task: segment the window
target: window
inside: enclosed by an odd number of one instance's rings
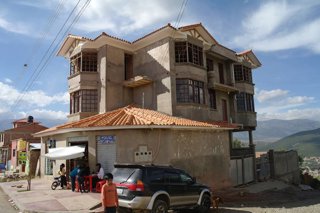
[[[202,82],[189,79],[176,79],[176,88],[177,102],[182,103],[194,103],[203,104],[205,103],[204,94],[204,83]]]
[[[80,90],[70,94],[70,114],[76,113],[79,112],[97,112],[98,95],[97,90]]]
[[[192,63],[196,65],[203,66],[203,51],[202,47],[197,46],[191,43],[185,42],[176,42],[175,45],[175,54],[176,62],[179,63],[187,62]]]
[[[213,71],[214,70],[213,61],[214,60],[208,59],[206,61],[207,67],[207,71]]]
[[[245,67],[247,66],[239,65],[234,65],[234,71],[235,81],[238,82],[245,82],[252,83],[252,73],[251,68]]]
[[[207,91],[209,92],[209,94],[210,108],[213,109],[217,109],[216,98],[216,94],[215,90],[211,89]]]
[[[237,94],[237,110],[240,112],[253,112],[255,111],[254,106],[254,98],[252,94],[250,94],[242,92],[242,93]]]
[[[13,149],[13,157],[17,156],[16,155],[16,149]]]
[[[76,55],[70,58],[70,75],[73,75],[80,72],[97,72],[97,53],[80,53]]]
[[[133,77],[133,56],[128,54],[125,54],[125,80],[127,80]]]
[[[224,79],[224,67],[222,63],[219,63],[218,66],[219,73],[220,83],[223,84],[224,84],[225,80]]]

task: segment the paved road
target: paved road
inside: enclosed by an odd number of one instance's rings
[[[1,187],[0,188],[0,212],[13,213],[15,213],[20,212],[14,208],[9,201],[10,198],[4,193]]]

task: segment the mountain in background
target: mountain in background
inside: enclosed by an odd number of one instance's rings
[[[316,129],[320,127],[320,122],[312,120],[305,119],[283,120],[275,119],[271,119],[273,120],[259,121],[257,122],[257,126],[255,131],[253,131],[253,139],[256,144],[265,144],[277,141],[280,139],[298,132]],[[247,141],[248,133],[243,132],[235,134],[234,138],[244,141]]]
[[[62,124],[67,122],[67,119],[63,120],[61,119],[39,119],[35,118],[35,121],[40,122],[40,124],[44,126],[49,128],[55,126]],[[1,131],[13,128],[13,126],[12,122],[18,119],[0,119],[0,131]]]
[[[306,131],[299,132],[289,136],[283,138],[273,143],[271,143],[263,145],[259,145],[257,144],[256,150],[259,151],[266,151],[270,149],[273,149],[277,151],[286,150],[297,150],[299,155],[305,157],[320,157],[320,128],[317,128],[317,129]]]

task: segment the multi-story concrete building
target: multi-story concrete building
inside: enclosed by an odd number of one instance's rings
[[[7,166],[7,169],[10,169],[11,165],[10,161],[13,154],[15,158],[19,153],[17,152],[22,150],[17,150],[16,145],[12,150],[12,141],[17,141],[15,140],[21,139],[27,142],[32,143],[40,143],[40,142],[39,138],[36,138],[31,134],[47,129],[47,127],[41,125],[38,121],[34,121],[32,115],[27,118],[21,119],[13,121],[13,128],[5,130],[4,131],[0,133],[0,161]],[[16,167],[16,163],[15,162],[14,168]]]
[[[90,147],[94,150],[90,158],[100,162],[104,158],[99,155],[99,144],[97,134],[90,139],[89,127],[96,127],[98,115],[113,116],[115,111],[123,114],[127,113],[125,106],[132,104],[141,108],[156,111],[169,116],[184,118],[199,122],[196,126],[200,128],[196,134],[184,139],[188,145],[188,140],[196,140],[206,129],[202,122],[214,125],[218,127],[204,139],[208,144],[214,144],[213,140],[221,142],[219,157],[223,156],[223,176],[220,181],[237,184],[254,180],[254,148],[252,136],[252,132],[256,127],[256,113],[254,109],[254,86],[252,78],[252,70],[261,66],[260,62],[251,50],[238,53],[218,43],[210,33],[200,24],[185,26],[178,29],[168,25],[132,42],[117,38],[104,33],[94,39],[70,35],[66,38],[57,55],[70,59],[70,74],[68,78],[68,82],[70,97],[70,113],[68,117],[70,124],[65,125],[36,134],[45,142],[50,140],[61,141],[62,146],[70,146],[74,142],[86,141],[90,156]],[[232,149],[232,135],[233,131],[247,131],[250,139],[250,148]],[[119,141],[113,160],[124,162],[121,158],[126,152]],[[161,163],[172,163],[174,158],[179,154],[175,153],[166,161],[151,161]],[[78,129],[78,134],[69,135],[76,128],[87,128],[88,135]],[[132,144],[143,144],[149,146],[147,142],[141,141],[136,141]],[[118,125],[107,121],[109,128]],[[137,129],[138,124],[127,122]],[[200,171],[194,173],[201,178]],[[134,135],[143,133],[131,133],[134,141]],[[130,158],[125,161],[134,161],[135,158]],[[249,176],[241,171],[249,171]],[[146,150],[154,149],[147,146]],[[122,121],[122,126],[128,124]],[[145,114],[152,117],[152,113]],[[122,116],[116,118],[121,121]],[[214,147],[219,147],[217,142]],[[110,136],[116,133],[108,134]]]

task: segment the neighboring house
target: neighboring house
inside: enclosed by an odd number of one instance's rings
[[[13,155],[15,163],[14,161],[13,169],[17,166],[16,154],[19,154],[16,147],[18,140],[22,140],[29,143],[40,143],[40,139],[38,138],[33,137],[32,134],[47,129],[47,127],[40,125],[40,123],[36,121],[34,121],[32,116],[27,117],[29,118],[13,121],[13,128],[5,130],[4,131],[0,133],[0,155],[1,163],[3,163],[7,166],[7,170],[11,169],[11,159]],[[12,143],[14,143],[14,148],[12,148]],[[24,153],[20,153],[21,155]],[[22,149],[21,152],[23,151]]]
[[[95,39],[68,35],[57,54],[70,60],[70,75],[68,79],[70,98],[70,106],[69,123],[34,134],[42,139],[42,155],[48,152],[48,147],[60,147],[76,145],[86,146],[84,159],[93,168],[96,162],[101,162],[106,170],[112,170],[114,162],[129,162],[170,164],[182,167],[205,182],[212,184],[217,188],[249,182],[255,179],[255,154],[252,132],[256,127],[256,115],[253,102],[254,86],[252,79],[252,70],[262,65],[251,50],[237,53],[219,44],[201,24],[190,25],[176,29],[169,24],[133,42],[129,42],[103,33]],[[232,135],[233,131],[247,131],[250,141],[250,146],[246,148],[232,149]],[[57,169],[59,164],[44,158],[41,163],[44,174],[52,174],[51,168]],[[67,161],[67,166],[73,167],[76,163]],[[176,123],[178,117],[186,119]]]

